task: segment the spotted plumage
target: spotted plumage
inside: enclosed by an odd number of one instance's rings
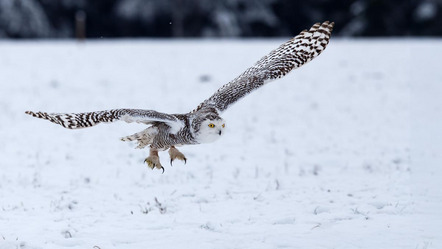
[[[170,114],[162,113],[152,110],[130,109],[117,109],[105,111],[69,114],[65,113],[25,112],[35,117],[45,119],[69,129],[76,129],[90,127],[102,123],[120,121],[142,123],[148,125],[146,129],[132,135],[121,138],[122,141],[136,141],[138,144],[137,148],[150,147],[150,155],[145,160],[150,167],[164,169],[159,161],[158,150],[169,150],[172,164],[174,159],[187,160],[183,154],[177,150],[175,146],[212,142],[219,138],[224,132],[225,122],[219,115],[234,103],[254,90],[271,81],[283,77],[291,71],[307,63],[320,54],[327,47],[334,24],[327,21],[323,23],[316,23],[309,30],[305,30],[265,56],[232,81],[223,86],[210,97],[204,101],[194,110],[185,114]]]

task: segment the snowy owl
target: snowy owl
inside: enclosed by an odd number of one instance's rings
[[[160,162],[158,151],[168,150],[171,164],[176,159],[186,162],[186,158],[176,147],[186,145],[212,142],[224,135],[225,121],[219,116],[231,105],[254,90],[273,80],[283,77],[292,70],[305,64],[320,54],[327,47],[334,24],[327,21],[323,23],[316,23],[309,30],[305,30],[295,37],[280,46],[261,59],[236,78],[223,86],[191,112],[183,114],[170,114],[162,113],[152,110],[130,109],[118,109],[103,111],[70,114],[66,113],[52,113],[27,111],[26,113],[35,117],[45,119],[69,129],[76,129],[90,127],[105,122],[113,122],[119,120],[146,124],[148,127],[142,131],[120,139],[123,141],[137,141],[137,148],[143,148],[149,146],[150,152],[145,161],[150,168],[164,169]]]

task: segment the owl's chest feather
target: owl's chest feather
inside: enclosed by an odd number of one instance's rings
[[[160,125],[158,128],[158,133],[153,140],[152,147],[162,149],[166,149],[170,147],[171,146],[177,146],[189,144],[194,144],[195,142],[187,126],[181,129],[176,133],[172,133],[170,127],[169,127],[165,125]]]

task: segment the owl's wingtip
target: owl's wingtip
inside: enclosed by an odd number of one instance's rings
[[[31,111],[25,111],[25,115],[26,114],[33,116],[37,116],[35,115],[37,114]]]
[[[331,22],[328,20],[323,23],[328,26],[331,31],[334,27],[335,23],[336,22]]]
[[[48,114],[47,113],[41,112],[25,111],[25,114],[27,114],[34,117],[38,118],[49,119],[47,118]]]

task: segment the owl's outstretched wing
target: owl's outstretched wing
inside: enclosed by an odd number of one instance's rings
[[[222,87],[213,95],[198,106],[194,111],[198,111],[202,108],[215,108],[220,112],[224,111],[231,105],[252,91],[271,81],[283,77],[291,71],[303,65],[315,58],[324,50],[329,42],[330,37],[334,24],[333,22],[325,21],[327,22],[314,24],[309,31],[305,30],[295,37],[285,43],[262,58],[251,67],[232,81]]]
[[[157,112],[152,110],[130,109],[112,109],[114,110],[80,113],[54,113],[38,112],[26,111],[25,113],[38,118],[45,119],[69,129],[76,129],[90,127],[105,122],[124,121],[130,123],[132,122],[148,124],[159,122],[165,123],[171,127],[171,132],[177,131],[183,127],[184,127],[184,123],[173,115]]]

